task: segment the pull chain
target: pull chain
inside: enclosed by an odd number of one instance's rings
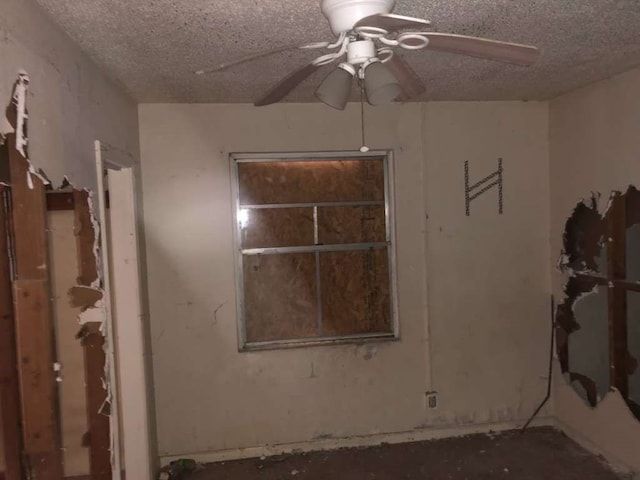
[[[364,82],[361,80],[359,80],[360,85],[360,89],[361,119],[361,135],[362,145],[360,148],[360,152],[365,153],[369,151],[369,149],[366,145],[365,140],[365,135],[364,112]]]

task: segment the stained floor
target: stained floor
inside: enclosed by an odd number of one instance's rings
[[[613,472],[600,458],[588,453],[573,441],[558,431],[549,427],[528,429],[524,434],[514,431],[491,435],[472,435],[464,437],[365,448],[280,456],[263,459],[250,459],[211,464],[190,476],[189,480],[398,480],[404,479],[453,480],[509,479],[534,480],[613,480],[629,478]]]

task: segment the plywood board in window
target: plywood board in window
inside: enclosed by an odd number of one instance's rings
[[[293,253],[291,254],[263,255],[247,255],[243,257],[245,325],[247,342],[259,342],[313,337],[317,335],[317,292],[314,253]]]
[[[344,201],[361,201],[384,200],[384,164],[382,159],[368,160],[360,159],[356,160],[337,160],[241,163],[238,164],[238,176],[240,205],[265,204],[304,203]]]
[[[321,290],[323,321],[323,335],[330,336],[372,333],[392,333],[389,273],[387,248],[342,252],[326,252],[320,254]]]
[[[318,236],[320,244],[364,243],[377,242],[382,242],[386,241],[385,216],[385,207],[381,205],[371,205],[367,206],[325,207],[318,207]]]
[[[314,244],[313,207],[301,208],[254,209],[248,210],[243,214],[242,237],[242,249],[310,245]]]

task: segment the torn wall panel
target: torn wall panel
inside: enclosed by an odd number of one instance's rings
[[[57,356],[54,346],[54,329],[49,278],[50,262],[47,222],[46,178],[42,172],[37,172],[28,160],[27,113],[26,103],[28,80],[25,74],[16,81],[13,97],[7,110],[7,118],[14,131],[5,137],[7,154],[1,159],[9,164],[8,179],[11,187],[12,225],[15,266],[14,295],[16,307],[20,386],[21,391],[24,455],[29,477],[44,480],[60,480],[63,476],[62,445],[59,413],[58,385],[65,377],[60,361],[66,351]],[[86,219],[78,229],[89,238],[80,247],[88,252],[84,264],[82,281],[86,280],[86,285],[78,286],[71,291],[72,303],[87,311],[94,310],[92,319],[96,319],[95,311],[103,314],[98,321],[84,325],[83,342],[95,348],[84,348],[89,358],[86,379],[96,401],[88,404],[91,435],[85,436],[89,441],[93,468],[95,456],[101,461],[97,474],[92,468],[92,480],[111,480],[110,424],[108,417],[107,389],[104,380],[104,339],[101,332],[105,317],[97,263],[97,222],[90,213],[90,192],[82,191],[73,205],[83,205],[87,212]],[[82,432],[65,452],[66,474],[89,473],[73,467],[70,451],[81,444]],[[73,341],[73,334],[64,339]],[[84,377],[80,384],[84,387]],[[73,333],[78,330],[72,326]]]
[[[568,278],[564,288],[565,296],[565,300],[558,305],[556,313],[556,343],[558,355],[563,372],[569,372],[569,359],[568,336],[579,329],[580,325],[576,320],[574,310],[574,305],[582,296],[590,293],[597,287],[598,283],[593,279],[582,277],[572,276]]]
[[[573,307],[575,317],[579,322],[579,328],[568,337],[568,346],[570,354],[569,365],[570,372],[579,372],[595,382],[599,399],[604,398],[610,389],[609,374],[609,358],[607,302],[607,288],[596,287],[594,291],[578,299]]]
[[[74,190],[74,232],[76,240],[78,275],[77,280],[79,284],[69,290],[70,303],[82,309],[77,319],[81,327],[79,334],[84,351],[86,410],[88,429],[89,463],[92,480],[111,480],[112,469],[110,420],[107,412],[109,408],[107,375],[105,374],[106,364],[104,329],[107,314],[103,300],[104,292],[100,287],[100,270],[98,258],[99,248],[99,227],[92,208],[91,196],[87,190]]]
[[[603,243],[602,239],[604,230],[603,220],[598,211],[597,197],[594,195],[589,199],[578,204],[567,221],[563,237],[564,248],[560,263],[561,269],[569,269],[576,272],[589,271],[600,272],[602,263],[596,260],[600,257]]]
[[[589,200],[579,203],[566,223],[564,235],[564,247],[558,266],[568,276],[565,285],[565,299],[558,307],[556,313],[556,346],[562,369],[575,389],[591,406],[595,406],[612,388],[618,390],[636,416],[640,418],[637,400],[637,359],[639,354],[640,332],[637,326],[640,304],[634,294],[640,291],[640,223],[640,193],[631,185],[625,193],[613,192],[606,203],[600,202],[600,194],[594,193]]]
[[[22,413],[24,458],[26,467],[32,477],[44,480],[59,480],[63,476],[60,443],[56,376],[52,367],[55,361],[53,326],[50,301],[49,266],[46,213],[45,186],[43,179],[39,175],[32,176],[29,161],[17,150],[15,133],[6,135],[11,188],[11,193],[14,271],[14,297],[17,332],[17,344]],[[18,114],[16,101],[12,100],[7,110],[7,119],[15,129],[17,125]]]

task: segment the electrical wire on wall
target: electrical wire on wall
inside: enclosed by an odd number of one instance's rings
[[[547,392],[544,399],[521,429],[521,433],[524,433],[530,424],[550,398],[551,394],[552,382],[553,358],[554,335],[555,327],[555,305],[554,296],[551,294],[551,326],[550,339],[549,358],[548,373]]]

